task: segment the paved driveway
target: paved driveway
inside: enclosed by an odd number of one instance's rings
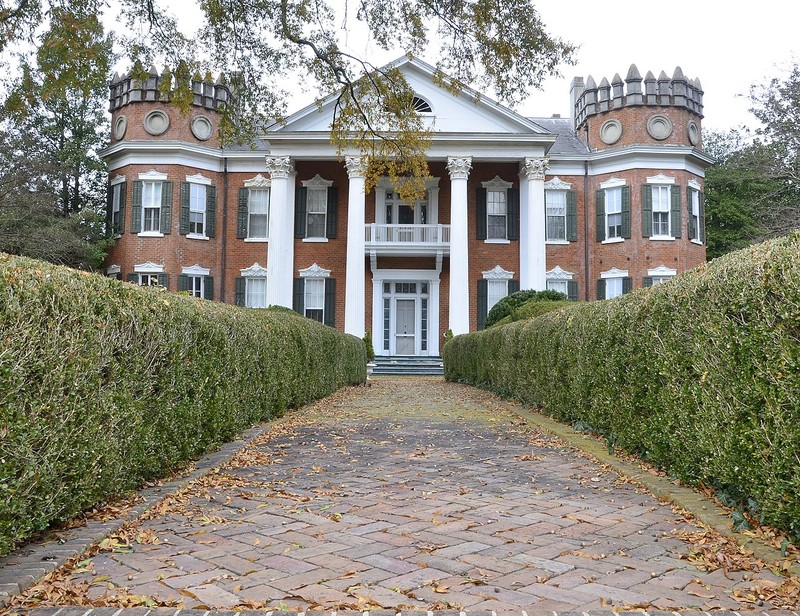
[[[755,579],[777,579],[770,573],[703,573],[686,559],[692,547],[674,534],[699,530],[677,512],[513,415],[501,400],[480,390],[436,380],[378,379],[369,387],[346,390],[306,408],[244,449],[222,472],[211,474],[159,504],[141,524],[128,530],[129,546],[123,537],[106,541],[101,551],[59,582],[76,603],[127,605],[182,603],[186,608],[359,609],[463,609],[471,611],[591,610],[630,607],[681,609],[692,607],[738,609],[749,605],[738,601],[733,591],[750,589]]]

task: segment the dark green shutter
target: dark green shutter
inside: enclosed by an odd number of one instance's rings
[[[119,219],[119,224],[116,230],[115,229],[116,234],[123,235],[125,228],[125,222],[127,190],[127,183],[123,181],[120,185]]]
[[[648,238],[652,236],[652,224],[653,220],[652,211],[652,186],[646,184],[642,186],[642,236]]]
[[[520,197],[518,189],[509,188],[507,191],[507,240],[519,240],[520,236]]]
[[[214,280],[212,276],[204,276],[203,280],[204,290],[204,299],[209,300],[214,300]]]
[[[107,189],[106,219],[106,232],[109,237],[113,237],[115,233],[115,228],[114,230],[112,226],[113,206],[113,198],[114,186],[108,184]]]
[[[133,182],[132,191],[131,233],[140,233],[142,230],[142,181],[138,180]]]
[[[692,199],[693,195],[692,193],[693,189],[687,186],[686,195],[687,199],[688,229],[688,238],[691,240],[697,238],[697,230],[695,226],[695,221],[692,208]]]
[[[327,208],[326,231],[326,237],[330,239],[335,238],[337,234],[338,214],[338,190],[336,186],[332,186],[327,189]]]
[[[296,190],[295,217],[295,238],[306,238],[306,223],[307,201],[307,187],[298,187]]]
[[[699,196],[699,224],[700,228],[699,239],[704,245],[706,241],[705,210],[704,199],[704,193],[700,191]]]
[[[139,274],[137,273],[128,273],[126,278],[127,282],[131,282],[137,284],[139,283]]]
[[[164,234],[171,234],[172,216],[172,182],[162,182],[162,189],[160,231]]]
[[[518,292],[520,289],[520,282],[517,280],[510,280],[508,281],[507,290],[507,294],[510,295],[513,293]]]
[[[596,210],[596,240],[599,242],[605,241],[606,237],[605,208],[605,190],[597,190],[595,194]]]
[[[630,293],[632,289],[632,278],[630,277],[624,277],[622,280],[622,293],[625,294]]]
[[[606,297],[606,281],[603,279],[597,279],[597,300],[604,300]]]
[[[165,289],[168,288],[168,274],[166,273],[158,273],[157,276],[158,285],[165,288]]]
[[[248,233],[248,213],[249,188],[240,188],[239,190],[237,216],[237,226],[236,235],[237,239],[243,239],[247,237]]]
[[[481,240],[487,239],[487,192],[485,188],[481,187],[476,189],[476,239]]]
[[[484,322],[488,312],[488,282],[485,278],[477,281],[477,329],[482,331]]]
[[[185,235],[189,233],[190,225],[190,184],[187,182],[181,182],[180,189],[180,205],[179,228],[179,233]]]
[[[243,277],[237,277],[235,280],[235,304],[238,306],[245,306],[246,300],[246,279]]]
[[[621,189],[622,235],[623,238],[627,239],[631,239],[631,191],[630,186],[623,186]]]
[[[569,190],[566,193],[567,208],[566,219],[566,239],[569,241],[577,241],[578,237],[577,230],[577,191]]]
[[[328,278],[325,279],[324,300],[324,324],[333,328],[335,324],[335,279]]]
[[[643,288],[649,288],[653,286],[653,278],[649,276],[643,278]]]
[[[185,292],[189,290],[189,276],[186,274],[180,274],[178,277],[178,292]]]
[[[302,278],[295,278],[293,281],[293,310],[304,316],[305,290],[305,280]]]
[[[681,238],[682,234],[682,229],[681,192],[678,186],[670,186],[671,202],[671,227],[672,237],[677,238]]]
[[[578,301],[579,290],[577,281],[567,281],[567,299],[570,301]]]
[[[207,237],[213,238],[215,234],[216,198],[216,188],[213,186],[206,186],[206,215],[205,232]]]

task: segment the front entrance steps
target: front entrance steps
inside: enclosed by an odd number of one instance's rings
[[[377,356],[374,361],[376,365],[373,371],[373,376],[443,376],[443,365],[441,356]]]

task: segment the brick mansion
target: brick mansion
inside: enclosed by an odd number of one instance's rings
[[[377,355],[439,355],[445,330],[458,334],[481,329],[489,308],[504,296],[519,289],[556,289],[574,300],[609,299],[638,288],[658,284],[705,261],[704,170],[714,161],[701,150],[702,90],[698,80],[685,77],[681,70],[642,77],[635,66],[611,79],[575,78],[570,89],[571,117],[529,118],[468,89],[456,95],[436,85],[433,66],[407,57],[395,62],[415,92],[414,109],[430,120],[432,139],[428,152],[430,176],[424,200],[405,203],[387,178],[365,192],[365,162],[356,151],[339,156],[329,137],[335,99],[312,104],[267,129],[252,148],[221,148],[218,138],[219,107],[231,96],[224,85],[194,81],[194,102],[188,114],[177,111],[159,91],[160,76],[154,69],[146,80],[115,76],[111,86],[112,138],[102,154],[109,166],[108,217],[116,240],[106,259],[106,274],[138,284],[156,284],[207,299],[256,308],[279,304],[359,337],[370,330]]]

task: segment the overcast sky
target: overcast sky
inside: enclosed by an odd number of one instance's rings
[[[643,78],[649,69],[657,78],[662,69],[671,77],[676,66],[680,66],[687,78],[699,78],[704,91],[704,127],[723,130],[744,125],[757,126],[758,122],[749,111],[748,92],[753,83],[762,83],[786,70],[796,56],[800,60],[800,0],[761,0],[757,2],[738,0],[671,0],[666,3],[653,3],[646,0],[614,0],[610,2],[589,2],[585,0],[533,0],[548,32],[581,47],[576,54],[577,65],[560,67],[564,78],[546,80],[541,91],[532,89],[528,100],[515,109],[525,115],[547,117],[557,113],[569,118],[569,88],[573,77],[592,75],[598,84],[604,76],[610,81],[617,71],[624,80],[631,63],[636,64]],[[356,32],[347,37],[351,48],[380,63],[392,60],[401,55],[401,50],[387,54],[379,52],[374,46],[364,46],[362,37]],[[435,58],[422,58],[435,64]],[[290,104],[292,111],[301,105]]]

